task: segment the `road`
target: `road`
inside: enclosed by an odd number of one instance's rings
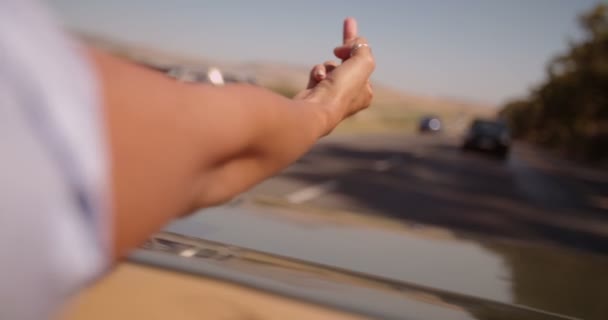
[[[509,240],[531,242],[563,246],[603,254],[608,253],[608,175],[605,171],[588,169],[547,155],[529,146],[516,144],[507,160],[501,160],[480,154],[460,151],[458,139],[440,136],[392,135],[340,136],[326,138],[301,159],[279,175],[264,182],[246,194],[245,198],[270,197],[292,204],[351,211],[365,214],[386,216],[407,222],[436,225],[463,232]]]

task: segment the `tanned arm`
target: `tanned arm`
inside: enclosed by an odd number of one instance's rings
[[[297,99],[289,99],[262,88],[244,84],[220,86],[182,83],[156,72],[94,49],[89,50],[101,84],[112,162],[113,230],[115,259],[122,257],[172,219],[195,210],[224,202],[284,168],[301,156],[321,137],[329,132],[345,117],[368,106],[371,99],[371,89],[367,82],[374,67],[373,57],[367,47],[359,48],[351,58],[349,52],[352,45],[366,41],[357,37],[354,21],[348,19],[345,23],[344,47],[336,49],[336,55],[346,60],[342,65],[330,69],[317,66],[312,72],[323,71],[327,74],[312,80],[307,90],[299,94]]]

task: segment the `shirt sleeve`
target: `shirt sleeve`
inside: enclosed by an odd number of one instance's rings
[[[0,257],[1,264],[0,281],[0,319],[42,319],[50,317],[71,295],[101,274],[108,266],[110,250],[110,212],[108,154],[105,139],[104,124],[94,74],[80,48],[66,36],[44,8],[33,1],[21,0],[0,0]]]

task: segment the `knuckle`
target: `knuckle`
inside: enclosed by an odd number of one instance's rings
[[[372,72],[374,71],[376,67],[376,63],[374,59],[370,57],[366,59],[366,64],[368,65],[370,72]]]
[[[311,77],[315,77],[318,72],[324,69],[324,66],[319,64],[320,65],[316,65],[311,69],[310,74]]]
[[[374,57],[370,54],[366,56],[366,61],[370,66],[373,70],[376,66],[376,63]]]

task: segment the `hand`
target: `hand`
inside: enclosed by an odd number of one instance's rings
[[[343,61],[339,66],[336,62],[329,61],[321,65],[315,66],[311,71],[308,85],[306,90],[298,94],[295,98],[325,103],[329,106],[328,114],[329,118],[328,125],[328,132],[338,125],[340,121],[368,107],[371,103],[373,92],[369,79],[375,67],[375,61],[365,39],[357,36],[357,25],[355,19],[348,18],[344,21],[343,40],[343,45],[334,49],[334,54]],[[361,44],[365,46],[357,46]]]

